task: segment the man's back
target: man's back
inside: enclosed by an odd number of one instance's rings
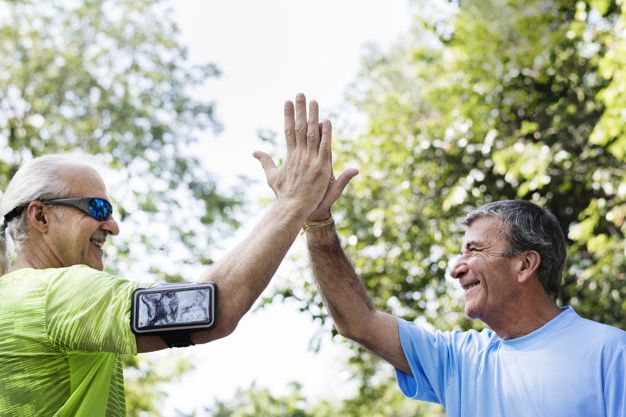
[[[580,318],[571,308],[567,308],[553,320],[534,332],[516,339],[502,340],[493,331],[474,332],[430,333],[404,321],[399,321],[402,345],[415,378],[398,371],[399,384],[408,397],[443,403],[449,416],[555,416],[616,417],[626,415],[626,332],[604,325]]]
[[[125,410],[121,360],[118,353],[136,354],[136,345],[127,319],[131,292],[135,288],[134,284],[84,266],[75,266],[67,268],[36,270],[32,269],[21,269],[0,277],[0,409],[0,415],[7,416],[61,415],[76,416],[124,416]]]

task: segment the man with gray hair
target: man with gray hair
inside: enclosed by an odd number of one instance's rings
[[[448,416],[478,417],[503,416],[535,416],[626,417],[626,331],[581,318],[571,307],[556,305],[566,255],[565,238],[556,217],[548,211],[526,201],[500,201],[485,205],[469,213],[463,222],[466,230],[461,253],[450,267],[450,274],[463,288],[466,316],[484,321],[490,328],[480,331],[432,331],[375,309],[364,287],[341,248],[339,239],[331,221],[323,227],[307,230],[307,242],[312,267],[322,295],[339,333],[361,344],[394,366],[400,389],[410,398],[443,404]],[[319,221],[331,219],[330,210],[333,200],[326,205],[320,205],[310,218]],[[342,192],[330,186],[329,193],[336,199]]]
[[[108,236],[119,234],[119,226],[114,216],[103,181],[93,167],[65,156],[46,156],[35,159],[21,168],[11,180],[0,204],[0,300],[0,415],[17,417],[40,416],[125,416],[123,380],[120,354],[132,354],[211,341],[229,335],[268,283],[302,226],[316,227],[306,219],[324,199],[330,182],[337,188],[338,181],[331,178],[331,127],[328,121],[318,122],[318,104],[313,100],[307,117],[305,97],[299,93],[294,103],[287,101],[284,108],[287,157],[279,169],[267,154],[256,152],[255,156],[261,163],[276,199],[260,222],[243,242],[208,270],[199,280],[202,285],[187,284],[184,291],[219,287],[219,302],[211,304],[217,311],[195,304],[209,297],[187,297],[189,308],[203,307],[198,311],[207,315],[207,327],[200,331],[190,330],[192,326],[176,327],[175,331],[157,329],[161,333],[139,333],[130,325],[135,313],[140,315],[141,306],[131,309],[131,295],[137,288],[137,284],[103,272],[103,246]],[[16,244],[16,260],[10,268],[6,251],[6,231]],[[166,293],[171,301],[174,290],[155,289],[149,291]],[[346,184],[350,176],[344,175],[341,180]],[[215,317],[214,326],[208,316]],[[153,311],[161,306],[151,305]]]

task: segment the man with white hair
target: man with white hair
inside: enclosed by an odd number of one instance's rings
[[[283,166],[278,168],[269,156],[261,152],[255,153],[277,198],[260,222],[246,239],[205,273],[197,282],[214,284],[219,290],[219,303],[213,303],[216,318],[213,327],[197,331],[181,328],[174,332],[143,334],[131,331],[131,319],[140,309],[131,311],[131,296],[137,289],[137,284],[103,272],[103,245],[108,237],[119,234],[119,226],[114,216],[104,183],[94,168],[81,162],[57,155],[39,157],[23,166],[11,180],[0,204],[0,300],[0,414],[4,416],[124,416],[125,410],[121,355],[152,351],[174,346],[204,343],[229,335],[267,284],[302,227],[316,227],[316,223],[306,222],[309,216],[325,197],[329,184],[347,183],[350,177],[345,175],[336,181],[332,178],[331,157],[331,127],[328,121],[318,122],[318,107],[315,101],[310,102],[308,118],[305,97],[300,93],[294,102],[284,103],[287,155]],[[9,268],[5,245],[8,231],[16,245],[16,261]]]

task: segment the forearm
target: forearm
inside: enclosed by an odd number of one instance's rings
[[[364,286],[341,247],[339,238],[333,225],[317,228],[307,231],[307,244],[311,265],[322,296],[340,334],[355,340],[359,339],[359,335],[366,326],[367,319],[375,313],[375,308]]]
[[[397,318],[390,314],[376,309],[363,284],[341,248],[340,242],[333,225],[329,225],[307,231],[307,243],[312,266],[322,296],[340,334],[361,344],[394,366],[408,374],[412,372],[402,350],[398,330]]]
[[[225,336],[233,331],[241,317],[247,312],[268,284],[300,230],[308,213],[296,204],[288,201],[277,200],[270,208],[245,240],[232,250],[201,277],[200,281],[207,281],[216,282],[218,289],[218,322],[214,331],[199,334],[197,343],[203,343],[209,340]]]

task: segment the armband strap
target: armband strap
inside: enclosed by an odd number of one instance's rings
[[[162,340],[167,344],[169,348],[175,348],[186,347],[194,344],[191,339],[191,332],[187,331],[172,331],[159,334]]]
[[[150,288],[138,288],[133,291],[131,299],[130,318],[131,331],[138,336],[149,335],[158,336],[166,343],[169,348],[194,345],[190,336],[196,332],[209,330],[215,325],[217,316],[217,287],[215,283],[208,282],[199,284],[194,283],[163,284]]]

